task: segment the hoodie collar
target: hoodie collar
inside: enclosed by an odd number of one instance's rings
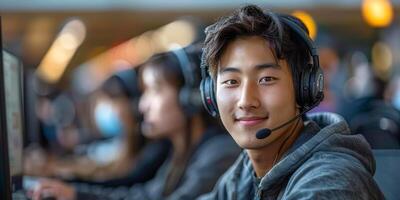
[[[274,186],[277,187],[291,174],[303,164],[307,160],[308,160],[312,153],[318,150],[317,146],[324,142],[327,138],[336,133],[345,134],[350,134],[350,131],[346,123],[342,117],[336,114],[330,113],[320,113],[316,114],[312,114],[307,117],[311,120],[306,121],[305,126],[300,135],[296,140],[294,144],[285,154],[279,162],[263,177],[259,186],[265,190],[273,189]]]

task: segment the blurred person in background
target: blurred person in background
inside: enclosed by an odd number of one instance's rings
[[[142,117],[138,109],[139,98],[141,94],[137,74],[138,69],[128,69],[116,73],[109,78],[95,96],[95,102],[92,111],[94,125],[103,141],[88,146],[87,149],[88,156],[91,160],[96,162],[93,169],[87,168],[83,170],[79,177],[85,182],[92,182],[107,186],[124,185],[131,185],[144,182],[152,178],[167,156],[170,149],[170,143],[165,140],[146,140],[142,134],[140,127],[142,121]]]
[[[390,98],[384,96],[389,96],[391,85],[387,89],[388,84],[376,75],[372,69],[371,65],[368,61],[366,56],[361,52],[355,51],[350,58],[350,67],[352,67],[353,71],[352,75],[345,85],[345,97],[338,106],[338,112],[345,117],[349,124],[350,129],[354,132],[362,134],[366,138],[372,149],[393,149],[400,148],[400,136],[399,132],[400,126],[400,114],[391,103],[391,102],[384,99]]]
[[[143,66],[141,77],[144,91],[140,101],[139,108],[145,117],[142,127],[143,132],[147,138],[159,139],[166,138],[172,143],[173,150],[169,155],[167,160],[159,170],[153,179],[143,184],[137,184],[130,188],[101,188],[94,186],[81,186],[75,188],[56,181],[43,180],[39,186],[35,188],[33,196],[35,200],[43,196],[52,196],[58,199],[136,199],[140,200],[151,199],[193,199],[202,194],[210,192],[219,177],[233,162],[241,150],[220,125],[205,112],[201,103],[198,87],[200,74],[198,73],[200,61],[201,49],[200,45],[191,45],[191,46],[152,56]]]
[[[46,169],[45,172],[41,171],[32,174],[32,169],[36,156],[27,156],[30,162],[26,162],[27,175],[55,177],[70,181],[91,183],[114,186],[115,185],[130,185],[147,181],[152,178],[167,156],[170,146],[168,141],[162,140],[146,141],[141,133],[139,125],[142,119],[138,109],[138,102],[141,93],[139,89],[136,71],[133,69],[128,69],[116,73],[106,80],[102,87],[92,94],[93,107],[91,113],[93,124],[98,133],[96,137],[91,139],[92,143],[77,145],[71,154],[62,156],[48,155],[46,162],[43,162],[41,170]]]
[[[382,100],[383,94],[384,83],[374,74],[371,66],[365,54],[359,51],[354,51],[349,58],[350,76],[345,84],[344,90],[344,94],[345,98],[338,107],[338,111],[347,121],[351,121],[358,113],[364,112],[369,110],[371,102]]]
[[[56,154],[61,155],[70,153],[73,147],[79,142],[79,138],[77,138],[75,133],[71,134],[65,134],[64,129],[68,129],[68,127],[73,127],[76,122],[75,108],[73,100],[70,94],[66,92],[62,91],[58,89],[54,89],[51,93],[44,95],[39,95],[36,102],[35,109],[36,115],[38,119],[39,125],[39,130],[41,139],[39,140],[40,146],[44,148],[47,151]]]
[[[384,199],[383,195],[373,178],[375,171],[375,161],[369,145],[361,135],[353,135],[342,117],[334,113],[316,113],[309,115],[304,115],[323,100],[323,75],[319,64],[318,51],[309,37],[308,30],[301,20],[293,16],[277,13],[251,5],[247,5],[207,27],[202,69],[203,79],[201,87],[204,95],[203,99],[210,113],[220,116],[222,122],[239,146],[245,149],[233,166],[221,177],[212,193],[202,196],[201,199],[334,199]]]
[[[49,94],[43,96],[43,95],[38,96],[36,104],[36,113],[39,125],[39,131],[34,131],[30,130],[31,133],[35,132],[39,138],[37,141],[29,141],[30,143],[25,151],[24,162],[24,173],[30,175],[51,176],[51,162],[53,158],[67,156],[72,154],[75,147],[80,143],[80,133],[79,133],[77,117],[74,103],[70,93],[57,90]]]

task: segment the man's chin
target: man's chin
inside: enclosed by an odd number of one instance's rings
[[[237,143],[241,148],[246,149],[260,149],[269,145],[269,142],[265,141],[266,140],[261,140],[254,138],[254,139],[242,141],[237,141]]]
[[[242,147],[241,148],[248,150],[256,150],[261,149],[267,146],[266,144],[256,145],[258,144],[253,144],[249,145],[238,145]]]

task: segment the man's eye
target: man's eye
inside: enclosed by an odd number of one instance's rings
[[[274,81],[278,79],[274,77],[265,77],[261,78],[259,82],[262,84],[263,83],[272,83],[270,82]]]
[[[229,86],[234,85],[238,83],[238,81],[231,79],[229,80],[223,81],[222,84],[227,85]]]

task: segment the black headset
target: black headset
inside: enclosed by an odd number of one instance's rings
[[[142,92],[139,86],[139,80],[138,73],[141,67],[141,65],[139,65],[132,69],[127,69],[117,72],[111,76],[116,79],[120,82],[122,88],[129,98],[130,104],[131,113],[132,113],[135,120],[138,124],[139,127],[141,126],[143,120],[143,116],[139,111],[139,101],[142,94]],[[144,136],[141,131],[141,128],[138,128],[139,133],[137,138],[137,149],[140,149],[145,144],[146,140]]]
[[[138,69],[136,68],[134,69],[128,69],[116,72],[116,73],[111,76],[113,76],[119,80],[122,85],[123,88],[128,96],[135,99],[140,97],[141,93],[140,89],[139,88],[139,84],[137,72]]]
[[[285,16],[279,15],[278,17],[282,23],[291,29],[295,34],[304,44],[307,48],[310,55],[312,59],[312,64],[307,64],[308,66],[303,67],[302,70],[299,82],[297,85],[296,99],[299,106],[304,110],[306,110],[316,106],[322,101],[324,96],[323,91],[324,85],[324,79],[322,70],[319,64],[319,58],[316,46],[312,40],[304,30],[292,20],[289,16]],[[215,88],[213,79],[208,72],[209,68],[208,64],[206,60],[204,50],[201,59],[201,73],[202,79],[200,85],[201,96],[203,105],[209,114],[216,118],[219,114],[218,108],[216,103],[215,92]]]
[[[139,99],[141,95],[141,91],[139,87],[138,72],[137,72],[139,67],[138,67],[134,69],[128,69],[117,72],[110,77],[110,79],[113,78],[118,80],[121,85],[121,87],[127,95],[130,100],[131,108],[134,115],[135,121],[136,119],[139,123],[142,119],[142,115],[139,112],[138,103],[139,105]]]
[[[178,48],[171,51],[176,57],[184,79],[184,83],[183,87],[179,90],[179,102],[183,109],[186,116],[190,117],[199,112],[202,103],[201,98],[200,92],[198,86],[198,80],[195,76],[195,68],[194,63],[190,61],[189,57],[184,48]]]

